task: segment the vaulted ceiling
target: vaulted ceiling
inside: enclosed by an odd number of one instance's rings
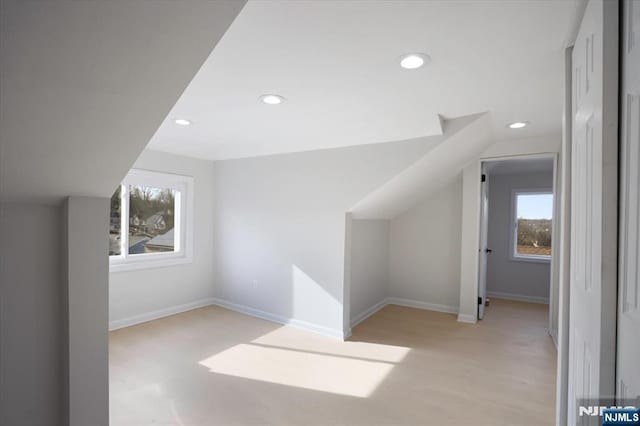
[[[83,1],[69,0],[41,1],[1,0],[0,8],[0,201],[58,203],[68,195],[110,196],[231,23],[243,6],[243,1],[230,0],[177,2]]]
[[[442,134],[442,120],[489,111],[492,140],[501,140],[561,133],[563,50],[570,36],[577,7],[575,0],[535,1],[262,1],[249,1],[189,85],[150,141],[149,148],[210,159],[224,159],[401,140]],[[432,61],[420,69],[408,70],[399,67],[399,56],[412,52],[429,54]],[[267,105],[259,101],[259,96],[272,93],[281,95],[286,99],[281,105]],[[528,121],[530,125],[517,131],[505,126],[514,121]],[[191,126],[177,126],[174,121],[177,117],[192,121]]]

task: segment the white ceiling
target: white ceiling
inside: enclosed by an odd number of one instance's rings
[[[150,142],[149,148],[210,159],[223,159],[400,140],[442,134],[439,115],[450,118],[488,111],[491,115],[493,139],[500,140],[560,133],[563,67],[563,49],[571,32],[576,8],[575,0],[539,1],[249,1],[193,80]],[[409,71],[398,67],[399,56],[409,52],[425,52],[432,56],[431,64],[419,70]],[[286,97],[286,103],[268,107],[257,100],[264,93],[276,93]],[[531,121],[530,127],[516,131],[505,128],[507,123],[519,120]],[[172,120],[181,116],[194,121],[190,127],[177,126]]]

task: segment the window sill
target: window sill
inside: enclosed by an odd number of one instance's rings
[[[512,255],[509,260],[513,262],[537,263],[550,264],[551,260],[550,256],[547,258],[543,257],[529,256],[514,256]]]
[[[121,272],[146,269],[153,269],[173,266],[192,263],[193,259],[189,256],[169,256],[171,257],[166,257],[154,259],[139,259],[133,260],[129,259],[124,261],[119,259],[109,259],[109,272]]]

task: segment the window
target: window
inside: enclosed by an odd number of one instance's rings
[[[110,270],[114,271],[165,266],[182,263],[191,262],[192,231],[192,221],[191,196],[193,181],[190,177],[139,170],[132,170],[111,197],[109,240]]]
[[[553,193],[549,190],[515,190],[513,194],[513,218],[512,227],[513,231],[512,242],[512,259],[517,260],[540,261],[549,261],[551,257],[552,223],[553,205]]]

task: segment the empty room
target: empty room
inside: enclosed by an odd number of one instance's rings
[[[278,425],[640,425],[640,295],[638,277],[640,222],[640,0],[473,0],[359,1],[281,0],[0,1],[0,426]]]

